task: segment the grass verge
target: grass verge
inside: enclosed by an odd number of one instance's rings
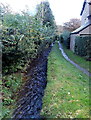
[[[54,47],[53,47],[48,59],[48,64],[47,81],[47,86],[45,92],[45,94],[43,100],[43,107],[41,111],[41,115],[45,117],[46,118],[89,118],[89,78],[79,70],[72,65],[63,58],[59,49],[58,48],[58,44],[55,44]]]
[[[91,61],[85,61],[87,60],[83,57],[79,56],[75,54],[69,49],[67,49],[63,44],[63,48],[65,52],[70,59],[76,63],[90,72],[91,72],[90,65],[91,67]]]

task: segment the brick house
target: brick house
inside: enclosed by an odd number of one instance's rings
[[[81,14],[81,27],[72,32],[70,36],[70,48],[74,53],[75,40],[76,36],[86,36],[91,35],[91,0],[85,0],[83,4],[82,10],[80,16]]]

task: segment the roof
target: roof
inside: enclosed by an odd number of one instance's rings
[[[86,28],[91,25],[91,21],[88,22],[74,31],[70,33],[73,34],[77,34]]]
[[[83,6],[81,11],[80,15],[82,15],[86,4],[87,2],[90,6],[91,4],[91,0],[84,0]]]

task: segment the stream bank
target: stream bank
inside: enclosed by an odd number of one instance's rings
[[[44,95],[44,91],[47,83],[46,77],[47,79],[47,58],[51,50],[51,47],[50,47],[46,49],[39,58],[34,61],[27,70],[27,75],[28,79],[24,86],[19,94],[20,94],[20,96],[16,106],[17,106],[14,112],[13,113],[13,117],[11,117],[15,120],[17,119],[19,120],[23,118],[24,119],[29,118],[27,119],[34,118],[40,118],[40,112],[42,108],[42,99]]]

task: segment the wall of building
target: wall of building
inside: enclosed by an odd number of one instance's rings
[[[87,21],[88,23],[88,18],[86,17],[90,15],[89,11],[90,13],[90,7],[89,9],[90,5],[87,3],[86,3],[82,16],[81,21],[81,25],[84,25]]]
[[[70,39],[70,48],[74,53],[75,41],[76,37],[80,34],[71,34]]]
[[[80,32],[78,33],[80,34],[71,34],[70,39],[70,48],[74,53],[75,45],[75,40],[77,36],[86,35],[84,36],[89,35],[91,35],[91,25],[89,26]],[[88,18],[87,18],[90,14],[91,16],[91,4],[90,6],[87,2],[86,4],[82,15],[81,22],[81,26],[87,23],[88,22]],[[91,3],[91,0],[86,1],[89,2],[90,1]]]
[[[91,36],[91,24],[89,27],[89,32]]]
[[[79,33],[80,35],[83,34],[87,35],[91,34],[91,25],[89,26],[83,30]]]
[[[89,5],[89,15],[91,15],[91,5]]]

